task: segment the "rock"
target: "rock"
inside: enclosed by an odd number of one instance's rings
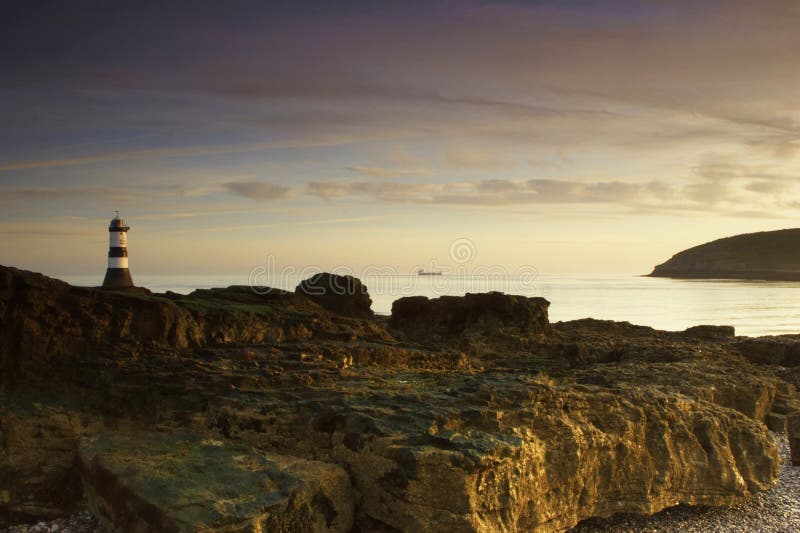
[[[752,362],[762,364],[777,365],[789,367],[800,366],[800,335],[785,335],[781,336],[769,336],[745,339],[737,343],[736,345],[741,354]]]
[[[335,314],[301,294],[232,287],[169,297],[79,289],[35,274],[0,268],[1,355],[16,375],[0,374],[0,525],[72,511],[84,491],[95,509],[118,528],[241,528],[334,530],[557,531],[586,518],[624,512],[647,514],[679,504],[731,505],[774,485],[779,462],[774,441],[762,422],[770,415],[793,411],[792,387],[777,377],[776,367],[748,361],[739,338],[660,331],[629,324],[586,320],[549,325],[546,300],[494,293],[435,299],[415,298],[397,301],[392,318],[356,319]]]
[[[542,297],[531,298],[494,292],[477,294],[467,294],[463,297],[443,296],[432,300],[423,296],[407,297],[396,300],[392,306],[390,326],[402,330],[415,336],[434,334],[449,336],[459,336],[466,333],[484,333],[492,335],[508,330],[527,335],[548,335],[551,331],[547,311],[550,303]]]
[[[735,328],[732,326],[706,325],[700,325],[696,326],[690,327],[683,332],[687,335],[694,337],[715,339],[716,338],[722,339],[735,337]]]
[[[566,333],[577,333],[581,336],[601,336],[606,338],[610,335],[620,339],[643,338],[651,338],[658,335],[657,330],[647,326],[636,325],[629,322],[622,322],[607,320],[602,320],[590,318],[574,320],[558,323],[559,328]]]
[[[297,415],[251,431],[256,413],[245,405],[230,406],[218,419],[225,419],[229,436],[256,444],[268,441],[271,435],[294,435],[283,452],[306,453],[344,464],[362,498],[359,511],[370,520],[403,531],[559,531],[588,516],[607,516],[619,512],[650,513],[682,502],[697,505],[722,505],[734,503],[775,483],[779,461],[774,443],[763,425],[735,411],[650,387],[623,385],[613,389],[580,385],[538,385],[532,376],[491,375],[419,381],[403,395],[402,384],[381,383],[364,402],[358,399],[369,383],[352,382],[347,392],[328,396],[324,408],[316,408],[309,399],[296,405]],[[311,417],[313,433],[301,421]],[[385,416],[390,405],[393,416]]]
[[[44,517],[50,518],[73,512],[80,503],[82,492],[80,478],[74,467],[80,434],[87,431],[94,431],[101,425],[97,419],[87,419],[63,405],[48,403],[42,398],[27,394],[18,394],[12,399],[2,392],[0,406],[0,526],[10,523],[25,522]]]
[[[790,447],[791,461],[793,466],[800,466],[800,412],[794,412],[787,416],[787,433]]]
[[[783,433],[787,433],[788,429],[787,420],[787,415],[780,413],[770,412],[766,414],[765,422],[768,428],[773,431]]]
[[[361,335],[390,338],[382,328],[367,323],[354,327],[333,317],[324,309],[303,296],[273,289],[256,292],[251,287],[230,287],[226,289],[199,290],[183,297],[155,295],[132,291],[122,292],[73,287],[63,282],[36,273],[0,266],[0,317],[4,326],[0,331],[0,378],[6,384],[16,381],[20,374],[43,377],[55,362],[61,370],[70,369],[69,361],[75,357],[110,349],[132,353],[150,349],[177,352],[210,344],[263,343],[304,340],[316,335],[330,338],[345,335],[350,338]],[[363,315],[365,295],[348,299]]]
[[[645,384],[669,394],[696,398],[737,411],[752,419],[764,421],[773,406],[780,381],[770,376],[758,374],[751,366],[719,361],[707,361],[645,362],[632,360],[619,362],[612,365],[592,366],[575,370],[575,379],[580,383],[593,384],[599,382],[610,387],[628,386],[635,387]],[[710,373],[721,375],[720,379],[708,377]]]
[[[717,240],[685,250],[675,255],[663,264],[657,265],[649,276],[654,277],[724,279],[754,279],[792,281],[800,281],[800,270],[797,266],[800,262],[800,229],[785,229],[781,230],[738,235]]]
[[[788,444],[784,435],[774,434],[775,438],[778,443],[782,459],[781,473],[776,487],[744,502],[724,509],[703,507],[678,506],[650,516],[622,515],[608,519],[592,519],[582,522],[569,533],[613,533],[624,531],[675,533],[717,531],[772,531],[777,532],[800,531],[800,513],[798,507],[800,492],[800,470],[790,466]]]
[[[130,436],[122,434],[105,435],[85,442],[80,448],[81,466],[89,507],[110,527],[118,531],[179,531],[218,530],[247,532],[348,531],[352,528],[355,499],[347,473],[338,466],[271,454],[258,453],[247,448],[193,434],[138,433]]]
[[[295,292],[305,296],[332,312],[340,315],[357,318],[371,318],[374,314],[371,308],[372,301],[368,293],[367,287],[357,278],[350,276],[345,276],[326,273],[319,273],[303,281],[296,287]]]

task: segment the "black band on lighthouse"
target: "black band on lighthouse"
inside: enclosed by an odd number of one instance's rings
[[[123,247],[110,247],[109,250],[108,257],[128,257],[127,248]]]
[[[103,288],[117,289],[133,287],[134,285],[129,270],[126,268],[108,268],[103,283]]]

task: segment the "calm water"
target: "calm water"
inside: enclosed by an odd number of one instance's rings
[[[800,333],[800,282],[767,282],[674,280],[623,275],[540,275],[532,280],[514,278],[489,280],[485,278],[450,276],[415,276],[375,277],[365,280],[373,300],[373,308],[377,313],[388,314],[395,299],[410,295],[422,295],[433,297],[444,294],[459,295],[469,292],[499,290],[509,293],[545,297],[551,302],[550,317],[552,321],[590,317],[602,319],[621,320],[668,330],[679,330],[697,324],[717,324],[734,325],[739,335],[755,335]],[[135,282],[156,292],[172,291],[187,294],[196,288],[221,287],[248,284],[248,276],[156,276],[134,275]],[[292,277],[271,280],[259,279],[259,283],[292,291],[299,280]],[[97,286],[103,277],[63,276],[64,280],[76,285]]]

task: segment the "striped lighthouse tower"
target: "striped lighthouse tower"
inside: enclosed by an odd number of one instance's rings
[[[107,271],[103,283],[103,288],[116,289],[134,287],[133,282],[128,267],[127,240],[127,232],[130,228],[124,225],[124,221],[119,215],[119,211],[115,211],[116,215],[111,221],[109,227],[109,242],[108,265]]]

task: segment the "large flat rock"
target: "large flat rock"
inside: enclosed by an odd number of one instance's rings
[[[347,473],[338,466],[272,454],[258,453],[248,448],[195,434],[177,433],[139,433],[127,435],[118,433],[104,435],[84,442],[80,449],[84,489],[89,505],[102,520],[118,531],[233,531],[240,532],[347,531],[352,527],[355,501]]]
[[[764,425],[734,409],[655,386],[620,385],[614,388],[577,384],[554,384],[543,378],[506,374],[464,376],[409,373],[398,376],[351,377],[340,390],[310,390],[294,395],[294,403],[281,402],[264,413],[260,403],[241,396],[221,399],[209,408],[209,422],[234,439],[265,448],[282,448],[283,453],[303,454],[344,465],[361,495],[358,512],[371,520],[401,531],[560,531],[585,518],[625,512],[648,514],[679,504],[730,505],[775,484],[780,463],[775,443]]]

